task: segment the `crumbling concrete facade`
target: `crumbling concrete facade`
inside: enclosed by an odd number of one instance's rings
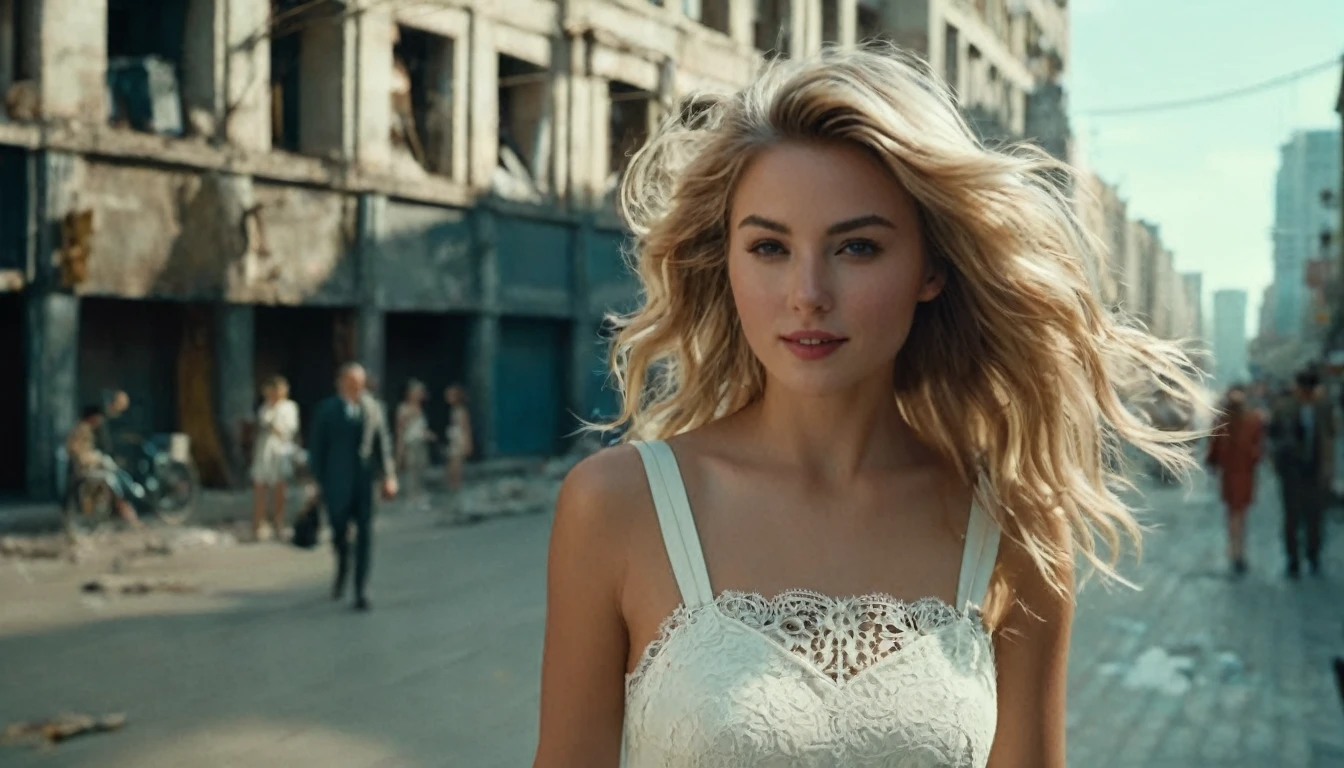
[[[21,201],[19,220],[0,235],[15,264],[4,269],[0,290],[22,296],[28,345],[10,355],[29,381],[23,434],[4,454],[26,462],[27,490],[41,497],[52,489],[54,452],[84,398],[125,378],[113,356],[92,354],[80,311],[112,324],[135,302],[157,303],[152,316],[181,324],[179,361],[208,344],[214,357],[205,383],[179,364],[175,388],[193,393],[142,418],[144,430],[182,430],[201,440],[224,436],[208,453],[226,457],[237,480],[257,381],[271,374],[287,374],[302,408],[330,389],[333,366],[350,358],[365,362],[383,398],[394,401],[409,376],[468,386],[481,456],[558,451],[579,417],[610,409],[599,333],[604,313],[633,296],[611,195],[630,154],[679,97],[696,90],[732,90],[748,82],[770,55],[797,56],[879,35],[910,42],[937,61],[968,61],[973,40],[993,68],[958,64],[955,86],[1019,135],[1025,130],[1027,94],[1041,81],[1028,54],[1031,26],[1019,20],[1049,16],[1055,0],[1009,3],[1006,31],[985,20],[969,3],[927,2],[921,18],[900,1],[879,12],[867,0],[683,0],[655,3],[644,0],[185,0],[179,25],[126,0],[0,0],[0,83],[7,96],[0,145],[24,171],[21,189],[0,196]],[[944,24],[967,30],[966,41],[944,48]],[[213,413],[200,413],[201,391],[212,391]],[[430,422],[447,417],[435,397]]]

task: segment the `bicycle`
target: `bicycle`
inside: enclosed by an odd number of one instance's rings
[[[168,525],[180,525],[190,519],[200,488],[199,476],[193,463],[173,458],[167,447],[169,436],[161,435],[139,443],[126,468],[109,459],[101,466],[86,469],[76,478],[65,499],[63,514],[68,529],[90,529],[115,514],[117,499],[125,499],[141,518],[150,513]]]

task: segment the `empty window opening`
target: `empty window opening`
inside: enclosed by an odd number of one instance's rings
[[[880,9],[871,5],[860,2],[856,9],[856,40],[861,43],[867,41],[884,38],[884,31],[882,27],[882,15]]]
[[[755,47],[764,53],[766,58],[787,57],[790,53],[790,29],[791,25],[790,10],[791,0],[757,0],[756,7],[755,38]]]
[[[822,43],[838,43],[840,39],[840,13],[838,0],[822,0],[821,14],[822,28]]]
[[[633,154],[641,148],[648,137],[653,118],[653,111],[657,102],[655,94],[619,81],[612,81],[609,85],[610,111],[609,136],[609,169],[605,191],[609,193],[616,188]]]
[[[0,94],[4,99],[4,114],[9,120],[24,121],[38,119],[36,46],[31,42],[37,40],[35,0],[0,0]]]
[[[271,135],[273,148],[296,152],[300,150],[300,90],[301,82],[302,24],[312,20],[304,18],[302,0],[272,0],[272,16],[270,34]]]
[[[729,7],[731,0],[703,0],[701,7],[701,23],[708,28],[727,34],[731,34]]]
[[[450,176],[456,171],[452,166],[454,123],[453,103],[454,91],[454,42],[449,38],[406,27],[398,27],[393,53],[392,115],[391,136],[394,150],[413,158],[420,168],[435,174]]]
[[[551,134],[550,97],[551,74],[545,68],[508,55],[500,54],[498,64],[498,91],[499,153],[495,187],[513,197],[540,199],[545,183],[545,170],[549,162],[549,146]]]
[[[107,0],[107,85],[110,95],[110,119],[113,124],[155,133],[181,134],[183,126],[180,86],[181,81],[187,4],[176,0]]]
[[[959,32],[955,26],[949,24],[945,26],[944,47],[944,78],[947,86],[955,93],[959,90],[960,62],[960,51]]]

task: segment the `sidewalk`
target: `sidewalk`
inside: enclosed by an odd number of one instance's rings
[[[1331,657],[1344,652],[1344,531],[1337,513],[1330,516],[1325,575],[1294,582],[1284,578],[1278,491],[1270,472],[1264,472],[1250,516],[1249,545],[1250,574],[1238,581],[1227,576],[1222,510],[1212,481],[1197,477],[1193,491],[1176,488],[1148,488],[1149,522],[1158,527],[1147,536],[1142,566],[1124,571],[1138,582],[1143,591],[1089,585],[1081,594],[1072,645],[1069,697],[1070,764],[1092,768],[1187,766],[1317,768],[1344,766],[1344,711],[1330,669]]]

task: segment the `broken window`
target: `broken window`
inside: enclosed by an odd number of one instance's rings
[[[406,27],[398,27],[393,53],[392,121],[391,130],[394,149],[408,154],[425,170],[438,175],[452,176],[453,134],[454,42],[449,38]]]
[[[822,43],[838,43],[840,39],[840,13],[838,0],[822,0],[821,14],[822,28]]]
[[[944,53],[944,78],[949,89],[955,94],[959,87],[960,62],[959,57],[959,33],[956,27],[950,24],[945,24]]]
[[[160,134],[181,134],[183,127],[180,87],[187,4],[176,0],[107,0],[107,83],[110,95],[111,123]]]
[[[609,85],[610,112],[608,176],[605,189],[609,193],[616,188],[631,158],[643,145],[648,137],[653,120],[653,111],[657,102],[655,94],[619,81],[612,81]]]
[[[860,2],[856,9],[856,41],[861,42],[878,39],[886,39],[882,25],[882,15],[880,9],[872,5]]]
[[[756,7],[755,36],[755,47],[765,53],[766,58],[772,58],[790,55],[790,8],[791,4],[790,0],[757,0]]]
[[[499,163],[496,172],[495,187],[515,198],[540,199],[546,181],[545,172],[549,162],[549,150],[551,133],[550,74],[545,68],[501,53],[498,62]]]
[[[731,34],[729,5],[731,0],[702,0],[700,21],[704,26],[726,34]]]
[[[0,0],[0,94],[4,99],[5,109],[4,114],[11,120],[34,120],[38,118],[38,107],[36,83],[37,70],[36,47],[31,42],[37,39],[35,0]]]
[[[271,0],[270,41],[270,146],[298,153],[298,121],[300,117],[300,102],[297,97],[300,81],[302,42],[302,12],[305,6],[304,0]]]

